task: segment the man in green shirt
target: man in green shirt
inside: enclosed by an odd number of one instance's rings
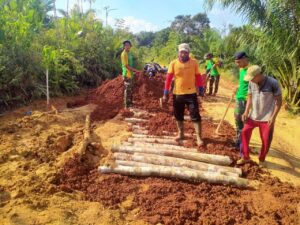
[[[125,87],[124,94],[124,102],[125,108],[129,108],[132,104],[134,80],[134,73],[138,75],[142,72],[132,67],[134,66],[133,56],[130,51],[131,47],[131,41],[127,40],[123,42],[123,47],[124,49],[121,55],[122,69],[122,74],[124,82]]]
[[[241,132],[243,128],[244,124],[242,120],[242,116],[245,111],[247,98],[248,90],[248,83],[250,82],[245,81],[244,78],[246,76],[249,65],[248,57],[246,53],[244,52],[237,52],[234,57],[235,61],[235,63],[239,68],[239,86],[235,89],[234,94],[236,99],[236,103],[234,112],[234,116],[236,125],[236,148],[239,149],[241,154],[242,154],[241,148],[242,149],[241,143],[242,145],[241,138]]]
[[[213,55],[212,53],[208,53],[207,55],[206,70],[206,74],[209,74],[209,95],[213,95],[212,94],[216,95],[218,88],[220,76],[219,72],[217,68],[218,67],[218,63],[213,59]],[[213,86],[215,86],[214,88],[214,92],[213,90]]]

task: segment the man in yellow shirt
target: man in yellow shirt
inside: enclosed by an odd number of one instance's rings
[[[142,72],[132,67],[134,66],[133,56],[130,51],[131,47],[131,41],[127,40],[123,42],[123,47],[124,49],[121,55],[122,69],[122,74],[124,82],[125,87],[124,94],[124,104],[125,108],[129,108],[132,104],[134,80],[134,73],[138,75]]]
[[[178,129],[178,135],[176,138],[177,141],[184,139],[184,126],[183,128],[184,114],[185,106],[187,106],[190,113],[191,120],[193,121],[195,129],[197,136],[197,145],[200,146],[204,144],[201,137],[201,117],[199,112],[199,108],[197,96],[197,91],[201,92],[200,91],[203,87],[203,83],[201,75],[199,71],[199,67],[197,61],[189,57],[190,49],[188,44],[184,43],[178,46],[179,52],[178,59],[172,61],[169,66],[165,84],[163,99],[164,103],[168,101],[168,96],[172,80],[174,78],[173,100],[173,104],[174,114],[176,121]]]

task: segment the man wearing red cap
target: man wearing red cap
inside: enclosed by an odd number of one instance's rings
[[[204,144],[201,137],[201,117],[199,112],[199,108],[197,96],[197,91],[200,93],[203,89],[203,83],[201,75],[199,71],[199,67],[197,61],[189,57],[190,49],[189,45],[185,43],[178,45],[179,52],[178,59],[172,61],[169,66],[164,90],[163,101],[166,102],[168,101],[168,96],[172,80],[174,78],[173,100],[173,104],[174,114],[176,120],[178,131],[178,135],[175,140],[180,140],[184,139],[184,126],[183,126],[185,106],[187,106],[190,113],[191,120],[193,121],[197,137],[197,145],[200,146]]]

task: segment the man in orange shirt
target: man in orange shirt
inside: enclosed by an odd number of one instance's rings
[[[188,44],[184,43],[178,46],[179,50],[178,59],[172,61],[169,66],[167,75],[165,85],[163,100],[164,102],[168,102],[168,96],[172,80],[174,78],[173,100],[173,104],[174,114],[176,121],[178,129],[178,135],[176,138],[177,141],[184,139],[184,125],[183,127],[185,105],[187,106],[190,113],[191,120],[193,121],[195,129],[197,136],[197,145],[200,146],[204,144],[201,137],[201,117],[199,112],[199,108],[197,96],[197,89],[201,93],[203,89],[203,83],[201,75],[199,71],[199,67],[197,61],[189,57],[190,49]]]

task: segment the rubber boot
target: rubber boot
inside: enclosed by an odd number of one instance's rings
[[[183,140],[184,138],[184,122],[182,121],[176,121],[178,132],[178,134],[175,139],[177,141]]]
[[[201,138],[201,122],[194,122],[194,126],[196,134],[197,141],[197,145],[200,146],[204,145],[203,144],[203,142]]]

